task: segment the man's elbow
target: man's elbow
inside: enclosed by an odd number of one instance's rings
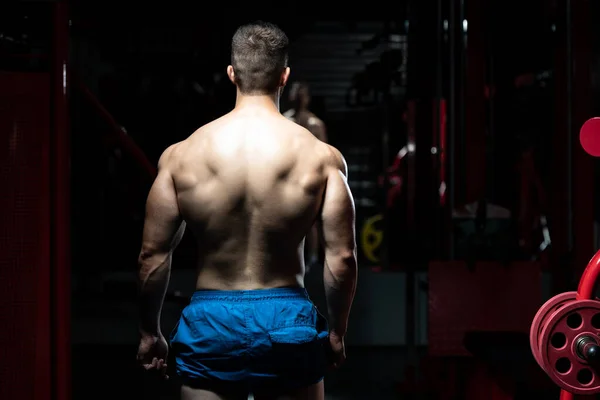
[[[157,248],[149,246],[142,246],[142,248],[138,256],[138,264],[143,264],[150,260],[151,260],[157,256],[160,252]]]
[[[170,252],[153,247],[143,246],[139,254],[138,259],[138,264],[140,271],[140,275],[146,276],[150,274],[154,271],[163,267],[169,263],[164,262],[170,258]]]
[[[355,269],[357,266],[357,252],[356,247],[349,246],[342,248],[336,249],[332,251],[326,251],[326,258],[331,261],[334,261],[334,264],[342,266],[347,269]]]
[[[338,249],[335,251],[328,251],[325,256],[326,260],[325,279],[333,288],[354,287],[357,277],[358,271],[356,252],[351,248],[346,249]]]
[[[356,263],[357,257],[357,251],[356,247],[352,246],[354,247],[349,247],[345,248],[338,252],[338,256],[343,260],[346,262],[351,263]]]
[[[166,255],[172,253],[175,246],[171,243],[164,242],[162,243],[155,243],[147,242],[142,244],[138,258],[141,262],[142,261]]]

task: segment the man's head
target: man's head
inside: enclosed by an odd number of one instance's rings
[[[241,94],[248,95],[263,95],[275,93],[286,84],[289,75],[288,58],[289,41],[287,35],[278,27],[271,23],[260,21],[240,26],[233,36],[231,48],[231,64],[227,69],[227,73],[232,82],[237,86]]]
[[[310,92],[308,84],[305,82],[294,82],[291,86],[289,90],[289,100],[294,108],[308,108],[310,101]]]

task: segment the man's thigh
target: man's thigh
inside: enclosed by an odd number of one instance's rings
[[[218,393],[210,390],[204,389],[199,389],[193,388],[182,384],[181,391],[181,400],[248,400],[248,393]]]
[[[254,400],[324,400],[324,381],[322,380],[317,383],[304,388],[299,389],[292,392],[282,393],[269,393],[268,391],[264,391],[261,393],[254,393]]]

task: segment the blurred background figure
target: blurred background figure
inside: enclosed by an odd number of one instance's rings
[[[309,85],[305,82],[294,82],[289,89],[289,94],[288,98],[291,108],[284,112],[284,116],[306,128],[316,137],[324,142],[328,142],[326,127],[323,121],[310,110],[311,97]]]
[[[311,97],[309,85],[305,82],[295,82],[290,85],[288,98],[290,107],[283,115],[309,130],[315,137],[326,143],[328,142],[325,123],[309,109]],[[318,231],[315,224],[305,239],[305,249],[306,267],[308,272],[312,266],[318,263],[320,258],[320,250]]]

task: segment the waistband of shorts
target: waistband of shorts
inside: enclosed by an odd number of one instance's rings
[[[233,290],[229,291],[215,290],[198,290],[193,293],[191,300],[192,304],[194,302],[211,300],[237,302],[256,301],[283,299],[300,299],[309,300],[308,294],[305,288],[297,287],[286,287],[282,288],[276,288],[249,290]]]

